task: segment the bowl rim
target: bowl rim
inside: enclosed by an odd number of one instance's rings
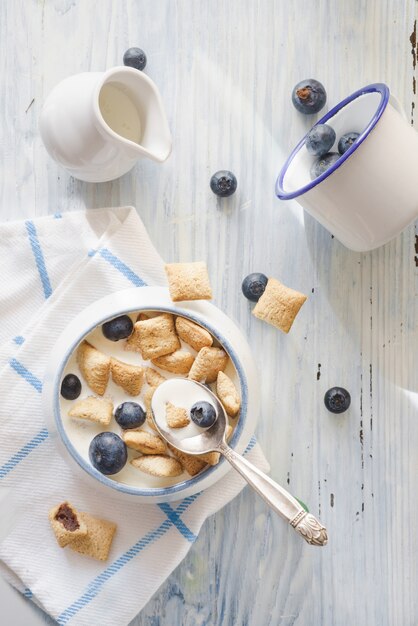
[[[286,160],[276,180],[276,196],[282,200],[288,200],[296,198],[311,190],[325,180],[337,170],[358,148],[363,143],[379,121],[389,101],[390,95],[389,87],[383,83],[372,83],[356,91],[341,101],[326,113],[322,118],[318,120],[304,136],[292,151]],[[362,96],[372,93],[380,93],[381,97],[378,107],[367,125],[357,139],[352,145],[344,154],[339,156],[338,160],[332,165],[322,174],[307,184],[294,191],[285,191],[284,186],[284,179],[291,163],[299,151],[305,144],[308,133],[316,126],[325,123],[334,116],[343,108],[354,100]]]
[[[108,320],[126,314],[143,311],[158,311],[170,313],[190,319],[210,332],[226,351],[230,358],[238,375],[241,391],[241,411],[231,439],[229,444],[233,449],[242,435],[247,415],[248,401],[248,381],[243,367],[234,349],[228,339],[206,320],[186,309],[176,306],[146,305],[148,306],[134,306],[130,308],[123,307],[120,311],[105,315],[93,323],[73,340],[61,359],[60,364],[54,376],[53,388],[53,412],[54,422],[60,438],[69,454],[82,470],[106,487],[123,494],[139,497],[151,497],[172,496],[197,485],[216,471],[220,466],[226,462],[222,455],[218,465],[210,466],[195,476],[170,486],[150,488],[140,488],[125,484],[108,477],[97,470],[77,451],[66,431],[61,417],[60,402],[60,385],[63,373],[69,359],[79,344],[85,339],[88,334]]]

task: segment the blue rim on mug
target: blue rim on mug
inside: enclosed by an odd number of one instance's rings
[[[290,165],[296,155],[305,144],[307,135],[306,134],[293,150],[285,162],[278,176],[276,183],[276,194],[279,199],[284,200],[288,200],[293,199],[309,191],[335,172],[355,151],[366,138],[376,125],[383,113],[389,101],[390,93],[389,87],[383,83],[373,83],[355,92],[340,102],[327,113],[321,119],[316,122],[314,126],[325,123],[348,104],[360,96],[372,93],[380,93],[381,99],[377,108],[369,123],[357,139],[347,151],[332,165],[322,174],[304,186],[295,191],[287,192],[284,189],[283,184],[285,176]]]
[[[63,358],[60,369],[56,373],[54,384],[54,419],[60,438],[75,462],[88,474],[106,486],[123,493],[134,496],[165,496],[177,493],[181,496],[181,491],[193,485],[197,484],[216,470],[225,460],[222,456],[218,465],[207,468],[195,476],[174,485],[156,488],[137,488],[116,481],[104,475],[87,462],[76,449],[67,434],[62,422],[59,399],[60,387],[63,372],[72,353],[83,339],[94,329],[108,320],[121,315],[150,309],[146,307],[136,307],[132,309],[125,309],[115,313],[111,318],[107,316],[95,323],[74,341]],[[241,435],[247,410],[248,396],[248,389],[246,376],[234,350],[228,340],[208,323],[186,310],[178,308],[172,309],[165,307],[153,306],[151,310],[172,313],[186,317],[207,329],[224,348],[231,359],[238,375],[241,389],[241,411],[229,446],[234,447]]]

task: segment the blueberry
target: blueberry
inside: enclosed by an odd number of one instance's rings
[[[307,135],[305,143],[307,149],[309,153],[315,156],[322,156],[329,152],[334,143],[336,138],[336,134],[333,128],[326,124],[318,124],[311,129]]]
[[[324,86],[319,81],[312,79],[307,79],[298,83],[294,88],[292,92],[292,101],[296,109],[300,112],[306,114],[314,114],[321,110],[325,105],[327,96]]]
[[[235,176],[231,171],[222,170],[217,172],[211,177],[210,182],[210,187],[213,192],[217,195],[221,197],[227,197],[231,195],[236,191],[237,187],[237,180]]]
[[[108,475],[114,474],[120,471],[125,465],[127,461],[127,448],[125,443],[119,436],[112,432],[101,432],[92,439],[89,448],[89,457],[92,464],[95,468],[103,474]]]
[[[311,179],[314,180],[330,168],[333,164],[337,162],[340,157],[339,153],[330,152],[316,159],[312,166],[310,171]]]
[[[107,322],[103,324],[102,329],[103,335],[108,339],[112,341],[118,341],[124,339],[128,337],[132,334],[133,330],[133,323],[131,319],[128,315],[122,315]]]
[[[202,401],[194,404],[190,411],[191,418],[194,423],[199,426],[203,428],[208,428],[214,424],[217,418],[216,410],[213,405],[206,401]]]
[[[245,297],[250,301],[257,302],[265,290],[268,280],[267,276],[261,273],[252,273],[245,277],[242,283],[242,291]]]
[[[327,409],[331,412],[336,414],[345,412],[349,407],[351,402],[351,398],[349,392],[343,388],[339,387],[333,387],[326,392],[324,398],[324,402]]]
[[[65,399],[70,400],[74,400],[79,397],[82,387],[80,380],[76,375],[72,374],[67,374],[64,378],[61,385],[61,394]]]
[[[138,403],[127,401],[118,406],[115,412],[115,419],[116,421],[122,429],[128,429],[140,427],[144,424],[146,418],[146,414],[143,408]]]
[[[124,53],[123,58],[123,62],[125,66],[129,66],[141,71],[144,70],[147,63],[147,58],[145,52],[141,49],[137,47],[131,47]]]
[[[345,153],[356,141],[357,139],[360,135],[360,133],[354,132],[350,132],[345,134],[339,139],[338,146],[338,150],[340,154],[341,155]]]

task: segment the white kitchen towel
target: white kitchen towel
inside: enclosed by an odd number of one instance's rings
[[[202,493],[169,505],[115,504],[76,479],[51,442],[44,421],[41,405],[42,384],[44,368],[57,337],[70,320],[90,303],[112,292],[133,286],[165,285],[163,261],[151,243],[141,221],[133,207],[62,214],[23,222],[7,223],[0,226],[0,399],[0,505],[2,512],[0,526],[0,563],[3,576],[57,620],[60,625],[97,626],[124,626],[136,615],[189,550],[206,518],[218,510],[240,492],[245,483],[232,471],[218,484]],[[48,521],[48,509],[66,498],[80,509],[117,523],[118,528],[108,562],[98,562],[57,546]],[[247,449],[248,457],[263,470],[269,468],[254,438]]]

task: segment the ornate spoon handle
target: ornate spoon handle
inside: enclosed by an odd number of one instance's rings
[[[279,485],[240,455],[233,450],[223,441],[218,448],[218,449],[256,492],[265,500],[267,504],[287,521],[306,541],[312,545],[322,546],[326,544],[328,539],[326,528],[311,514],[306,512],[301,506],[298,501]]]

